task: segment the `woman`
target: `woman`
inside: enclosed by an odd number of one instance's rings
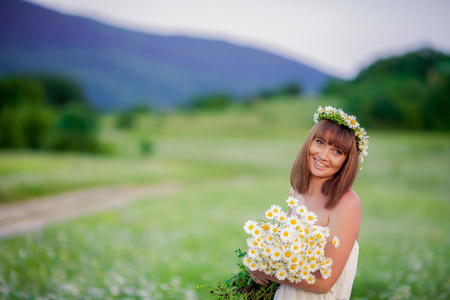
[[[298,198],[298,205],[304,205],[309,211],[313,211],[317,216],[316,225],[329,227],[330,237],[338,236],[341,244],[337,249],[329,242],[325,248],[325,255],[333,260],[331,276],[327,279],[322,279],[319,271],[315,273],[316,281],[311,285],[304,280],[298,283],[293,283],[288,280],[278,280],[274,275],[267,275],[260,271],[249,271],[253,280],[259,284],[266,285],[271,281],[282,283],[275,295],[275,300],[290,299],[346,299],[350,297],[353,281],[355,276],[359,249],[357,240],[361,221],[361,204],[358,196],[351,188],[357,174],[359,167],[358,161],[363,162],[363,157],[367,155],[368,142],[365,130],[359,126],[354,116],[347,115],[342,110],[329,107],[319,108],[314,117],[316,124],[306,139],[294,163],[290,176],[291,186],[289,195]],[[295,209],[289,208],[289,215],[295,214]]]

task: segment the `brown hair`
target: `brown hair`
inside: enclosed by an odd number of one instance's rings
[[[341,169],[323,184],[321,190],[322,194],[328,197],[324,208],[331,208],[335,206],[339,200],[351,187],[359,170],[357,144],[354,134],[346,127],[338,124],[326,119],[321,119],[310,132],[305,141],[292,167],[290,178],[291,185],[299,194],[307,194],[309,191],[310,178],[311,174],[309,168],[308,159],[309,149],[312,142],[317,138],[319,138],[339,149],[348,156]]]

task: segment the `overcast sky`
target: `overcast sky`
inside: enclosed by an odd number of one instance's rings
[[[401,54],[427,45],[450,54],[450,0],[317,0],[313,1],[293,0],[27,0],[34,3],[66,13],[87,17],[117,26],[147,32],[168,35],[183,35],[224,40],[238,44],[255,47],[285,56],[337,76],[348,78],[356,76],[360,69],[378,58]]]

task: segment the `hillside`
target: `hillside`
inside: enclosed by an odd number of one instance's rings
[[[289,81],[299,82],[306,92],[314,93],[329,79],[329,75],[297,62],[260,50],[231,44],[226,42],[177,36],[165,36],[141,33],[117,28],[84,18],[66,15],[19,0],[1,0],[0,7],[0,74],[7,75],[20,72],[43,71],[64,73],[80,81],[92,103],[101,110],[126,106],[136,102],[146,101],[157,107],[172,107],[184,102],[194,95],[216,91],[227,92],[235,96],[247,95],[268,87],[276,87]]]

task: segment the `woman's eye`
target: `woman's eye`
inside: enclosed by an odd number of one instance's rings
[[[335,154],[340,155],[343,153],[339,150],[335,150]]]
[[[323,141],[319,140],[317,140],[317,143],[320,145],[324,144],[323,143]]]

